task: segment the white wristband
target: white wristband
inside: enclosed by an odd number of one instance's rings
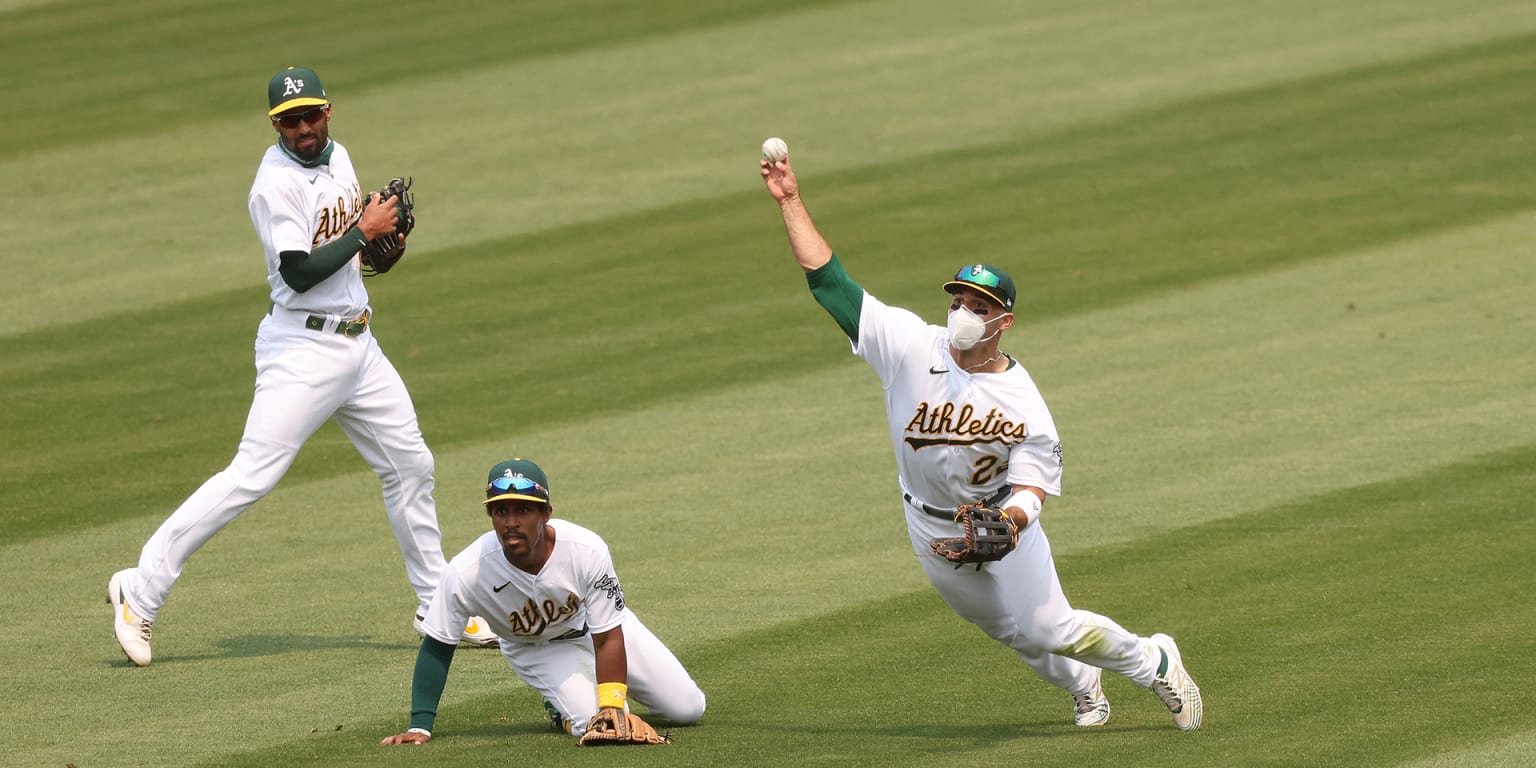
[[[1004,502],[1003,506],[1005,510],[1009,508],[1018,508],[1024,511],[1026,520],[1020,527],[1026,527],[1036,521],[1042,513],[1043,506],[1039,497],[1029,490],[1022,490],[1015,493]]]
[[[416,727],[412,727],[407,729],[407,733],[418,733],[431,737],[431,732],[427,729]]]

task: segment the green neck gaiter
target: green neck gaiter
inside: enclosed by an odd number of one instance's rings
[[[279,137],[276,144],[286,155],[302,166],[308,168],[313,168],[323,165],[328,165],[335,145],[328,137],[324,150],[312,160],[304,160],[293,153]]]

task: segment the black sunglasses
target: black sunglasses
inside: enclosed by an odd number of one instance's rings
[[[287,113],[271,117],[272,121],[284,128],[292,129],[297,127],[303,122],[313,125],[324,117],[328,105],[321,105],[303,112],[293,113]]]

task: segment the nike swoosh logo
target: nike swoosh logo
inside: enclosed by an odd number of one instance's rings
[[[930,366],[929,373],[937,375],[946,373],[949,371],[946,369],[938,369]]]
[[[468,622],[464,631],[467,634],[474,634],[479,632],[479,622],[472,619]]]
[[[510,585],[510,580],[502,585],[493,587],[493,592],[498,593],[506,587]]]
[[[318,175],[310,178],[309,181],[310,184],[315,184],[319,177]]]
[[[124,591],[120,587],[119,594],[119,602],[122,606],[123,622],[129,624],[135,623],[136,619],[134,615],[131,611],[127,603]]]

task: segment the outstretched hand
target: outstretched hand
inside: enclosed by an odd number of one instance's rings
[[[427,744],[431,739],[430,734],[424,733],[417,731],[409,731],[387,737],[381,740],[380,745],[421,744]]]
[[[760,161],[760,171],[769,192],[780,204],[787,200],[797,198],[799,193],[798,182],[792,169],[788,157],[784,159],[774,162],[764,159]]]

